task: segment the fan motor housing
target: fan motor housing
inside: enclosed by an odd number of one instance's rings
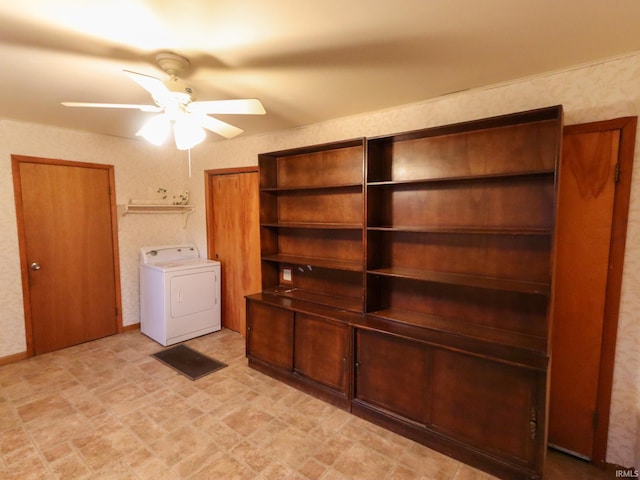
[[[186,58],[171,52],[164,52],[156,55],[156,61],[160,67],[160,68],[173,77],[178,76],[188,69],[190,65],[190,61]]]
[[[164,84],[168,90],[180,98],[180,103],[186,104],[194,100],[193,93],[193,89],[186,83],[177,78],[190,66],[189,60],[182,56],[169,52],[157,54],[156,60],[161,69],[171,76]]]

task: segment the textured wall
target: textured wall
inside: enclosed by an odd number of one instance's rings
[[[464,92],[434,100],[336,120],[275,134],[243,137],[227,142],[217,142],[197,152],[191,189],[200,203],[204,197],[200,172],[204,169],[256,165],[258,153],[365,136],[389,135],[393,133],[560,104],[564,106],[566,125],[638,115],[640,110],[640,55],[634,55],[597,64],[527,79],[509,84]],[[615,368],[607,461],[627,466],[640,466],[640,340],[640,164],[640,135],[638,135],[635,158],[635,173],[632,189]],[[188,236],[198,242],[201,249],[207,248],[203,210],[188,227]]]

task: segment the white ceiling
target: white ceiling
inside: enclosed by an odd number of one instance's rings
[[[453,92],[505,82],[640,51],[640,0],[375,0],[17,0],[0,4],[1,117],[132,138],[149,114],[133,110],[78,109],[60,106],[61,101],[153,104],[147,92],[121,72],[126,69],[166,79],[153,60],[158,52],[173,51],[191,59],[191,68],[181,77],[194,88],[197,100],[260,98],[268,112],[266,116],[222,116],[217,117],[245,129],[245,135],[293,127],[428,99]],[[214,134],[208,133],[209,142],[222,139]]]

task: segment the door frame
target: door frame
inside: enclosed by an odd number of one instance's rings
[[[236,167],[217,169],[209,169],[204,171],[205,193],[206,236],[207,248],[207,257],[212,260],[215,260],[214,255],[216,251],[215,240],[215,207],[212,201],[213,196],[212,181],[214,177],[224,175],[257,173],[259,180],[260,171],[258,165],[245,167]],[[246,335],[246,324],[245,331],[239,333],[244,336]],[[225,283],[225,276],[222,274],[222,282]]]
[[[612,130],[620,130],[618,161],[620,175],[615,188],[612,221],[607,283],[606,287],[601,352],[597,391],[596,410],[599,414],[595,427],[592,462],[601,466],[606,466],[606,456],[609,428],[614,366],[623,270],[632,175],[637,122],[637,117],[624,117],[615,119],[582,124],[564,126],[564,134],[576,134]]]
[[[215,239],[213,234],[214,224],[214,208],[211,202],[212,193],[211,186],[211,177],[219,175],[225,175],[243,173],[259,173],[259,166],[252,166],[250,167],[239,167],[216,169],[209,169],[204,171],[205,177],[205,205],[206,225],[207,245],[208,255],[209,259],[216,260],[210,256],[215,252]]]
[[[31,298],[27,260],[26,235],[24,221],[24,207],[22,199],[22,190],[20,172],[20,164],[27,163],[99,169],[106,170],[108,174],[111,218],[111,225],[113,252],[113,262],[115,285],[115,300],[117,311],[116,319],[117,333],[123,333],[123,331],[119,251],[118,241],[117,208],[115,194],[115,178],[113,165],[82,162],[17,155],[11,154],[12,170],[15,202],[22,287],[25,328],[26,350],[26,357],[34,356],[32,315],[31,308]]]

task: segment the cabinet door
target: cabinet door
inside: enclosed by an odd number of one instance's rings
[[[274,366],[291,370],[293,366],[293,312],[288,310],[269,306],[257,302],[247,301],[247,356],[251,359],[258,360]]]
[[[348,338],[348,325],[333,322],[317,317],[297,312],[295,317],[294,366],[294,371],[341,393],[346,394],[347,390]]]
[[[421,424],[425,424],[428,410],[428,364],[429,352],[423,345],[380,333],[361,330],[356,330],[356,359],[355,398],[372,406],[389,411]]]
[[[458,440],[504,458],[517,459],[531,466],[535,461],[535,447],[538,437],[544,434],[544,413],[537,408],[538,372],[467,355],[436,349],[432,354],[433,370],[433,391],[430,427]]]

